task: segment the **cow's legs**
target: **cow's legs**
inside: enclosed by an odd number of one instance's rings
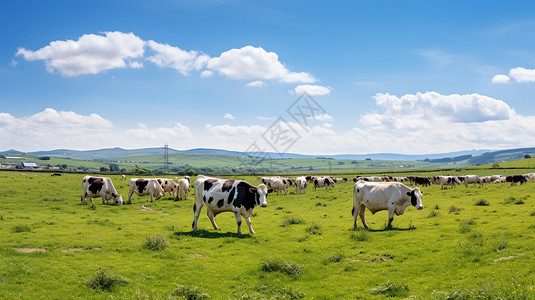
[[[193,231],[198,231],[197,224],[198,218],[200,214],[203,205],[202,200],[199,204],[197,200],[196,200],[194,204],[193,211],[194,209],[194,217],[193,221],[192,226]]]
[[[131,201],[132,191],[129,191],[128,200],[129,201],[125,204],[131,204]]]
[[[255,232],[252,227],[250,217],[253,211],[253,209],[251,209],[242,214],[242,215],[245,219],[248,226],[249,230],[251,234],[255,234]]]
[[[365,228],[368,229],[369,229],[369,227],[365,220],[365,206],[361,204],[359,207],[359,209],[358,213]],[[356,222],[356,217],[355,219],[355,224]]]
[[[207,215],[209,218],[215,230],[220,230],[220,228],[216,225],[214,217],[215,217],[215,216],[209,207],[207,205]]]
[[[392,223],[394,216],[395,209],[396,208],[392,207],[388,209],[389,213],[389,218],[387,228],[387,230],[391,230],[392,228]]]
[[[241,235],[242,234],[241,227],[241,223],[242,223],[241,219],[240,212],[238,212],[234,211],[235,216],[237,224],[237,229],[238,227],[237,233]]]

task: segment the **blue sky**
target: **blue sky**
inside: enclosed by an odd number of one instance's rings
[[[68,148],[81,150],[113,147],[136,148],[161,146],[165,143],[176,149],[207,147],[241,151],[266,151],[323,154],[394,152],[408,154],[438,153],[474,149],[499,149],[535,146],[535,3],[530,1],[280,1],[15,1],[0,1],[0,150],[14,149],[28,151]],[[313,104],[315,109],[299,120],[289,108]]]

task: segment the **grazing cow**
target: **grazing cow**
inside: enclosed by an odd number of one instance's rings
[[[371,182],[381,182],[383,181],[382,177],[374,176],[369,176],[367,177],[357,177],[357,181],[360,180]],[[356,182],[355,179],[354,181]]]
[[[115,204],[119,206],[123,204],[122,196],[117,192],[110,178],[106,177],[101,177],[85,176],[82,180],[82,193],[81,200],[82,204],[86,204],[86,198],[90,197],[91,202],[94,203],[92,199],[93,198],[101,197],[104,205],[108,200],[113,199]]]
[[[411,182],[413,182],[416,186],[420,185],[425,186],[429,186],[431,185],[431,181],[428,177],[416,176],[410,176],[406,178]]]
[[[126,179],[126,175],[123,174],[122,177],[122,179]]]
[[[287,190],[288,187],[290,182],[287,178],[281,178],[272,178],[270,182],[269,187],[270,187],[277,191],[277,194],[281,194],[282,193],[287,194],[288,191]]]
[[[526,179],[526,180],[530,181],[534,181],[535,179],[535,173],[527,173],[529,174],[524,174],[524,176]]]
[[[457,177],[461,183],[465,184],[466,187],[468,187],[468,184],[474,184],[474,186],[478,183],[480,187],[484,185],[483,184],[481,181],[480,177],[476,175],[465,175],[463,176],[459,176]]]
[[[457,177],[453,176],[434,176],[433,179],[433,183],[438,185],[439,184],[441,185],[441,189],[444,189],[444,185],[451,185],[454,189],[456,185],[461,184]]]
[[[303,177],[298,177],[295,179],[296,193],[297,194],[304,194],[308,186],[308,182],[306,179],[306,177],[302,176]]]
[[[130,179],[128,200],[127,204],[131,204],[131,197],[133,193],[134,193],[140,196],[150,195],[151,201],[149,202],[154,202],[154,197],[157,197],[156,200],[165,195],[165,191],[157,180],[153,178],[147,179],[141,179],[133,178]]]
[[[189,177],[188,178],[184,178],[179,180],[178,185],[179,197],[184,199],[187,200],[187,195],[189,192],[190,188],[190,184]]]
[[[395,182],[367,182],[359,180],[355,183],[353,192],[354,196],[354,203],[352,212],[354,219],[354,225],[353,230],[357,230],[357,215],[359,216],[365,228],[369,228],[365,220],[365,209],[368,208],[374,215],[377,211],[388,210],[389,216],[387,229],[391,229],[394,215],[402,215],[408,206],[412,205],[419,210],[424,209],[421,201],[422,193],[418,187],[412,189],[401,183]]]
[[[409,178],[407,177],[394,177],[391,179],[395,182],[404,182],[409,181]]]
[[[164,191],[164,196],[166,192],[173,196],[178,197],[178,184],[176,183],[171,179],[161,178],[157,178],[156,181],[160,184]]]
[[[348,179],[346,178],[335,178],[333,179],[335,183],[343,183],[348,181]]]
[[[526,182],[527,182],[526,177],[525,179],[524,175],[511,175],[506,177],[506,182],[511,182],[511,186],[516,185],[519,181],[521,185]]]
[[[198,231],[197,226],[197,221],[203,206],[206,205],[207,209],[207,214],[215,230],[219,229],[215,222],[214,217],[221,212],[232,211],[235,215],[238,228],[238,234],[242,234],[241,227],[241,216],[244,217],[251,233],[255,234],[251,224],[250,217],[255,206],[267,207],[267,194],[272,192],[274,189],[268,189],[265,184],[261,184],[256,187],[243,180],[217,179],[199,175],[195,183],[195,203],[193,208],[194,212],[194,217],[192,225],[193,231]]]
[[[315,191],[318,187],[325,187],[326,190],[329,190],[333,188],[335,183],[332,177],[315,177],[313,183],[314,181],[314,187]]]

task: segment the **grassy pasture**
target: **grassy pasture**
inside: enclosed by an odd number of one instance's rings
[[[352,183],[339,184],[331,191],[308,189],[305,195],[296,195],[292,187],[289,195],[270,194],[267,208],[256,208],[251,223],[257,234],[249,236],[246,224],[242,224],[243,235],[237,236],[235,219],[232,213],[219,214],[215,219],[222,231],[213,231],[204,207],[199,220],[199,234],[191,231],[193,189],[187,200],[176,201],[167,196],[152,203],[145,197],[133,196],[133,204],[119,207],[103,204],[97,197],[94,207],[80,204],[82,174],[66,174],[57,178],[45,173],[0,172],[0,299],[68,298],[173,299],[231,298],[260,299],[298,298],[309,299],[384,299],[388,297],[430,299],[474,299],[478,296],[509,299],[535,299],[534,265],[535,249],[535,181],[517,187],[506,184],[487,185],[483,188],[463,186],[441,190],[440,186],[422,187],[424,209],[420,212],[409,206],[403,216],[394,217],[394,230],[386,231],[387,211],[365,214],[371,229],[352,231]],[[480,169],[466,171],[473,174],[498,174],[527,173],[534,170],[497,170]],[[111,175],[116,187],[126,201],[129,181]],[[235,177],[258,185],[259,177]]]

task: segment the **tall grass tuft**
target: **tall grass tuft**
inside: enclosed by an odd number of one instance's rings
[[[191,285],[179,285],[172,291],[171,296],[176,296],[180,299],[195,300],[199,300],[210,299],[210,296],[201,288]]]
[[[377,294],[384,295],[388,297],[407,297],[409,294],[409,288],[406,284],[387,281],[385,284],[378,286],[370,291],[373,294]]]
[[[100,268],[90,279],[86,280],[86,286],[90,288],[100,290],[107,291],[111,291],[115,286],[122,285],[127,285],[130,281],[130,280],[120,276],[112,273],[108,270],[104,268]]]
[[[475,206],[490,206],[490,204],[487,200],[483,199],[478,200],[475,204]]]
[[[169,244],[165,237],[159,234],[157,234],[153,236],[147,236],[143,242],[142,244],[142,248],[151,250],[155,251],[164,250]]]
[[[31,232],[31,226],[26,224],[18,224],[20,225],[15,225],[13,228],[13,232],[17,233],[26,232]]]
[[[320,225],[317,224],[313,224],[307,228],[307,232],[308,232],[313,235],[321,235],[322,233],[322,229]]]
[[[371,240],[371,236],[369,232],[367,230],[359,229],[361,230],[353,231],[351,234],[351,239],[361,242],[367,241]]]
[[[282,227],[286,227],[290,225],[297,224],[302,224],[306,222],[298,216],[291,215],[293,216],[289,216],[285,217],[285,218],[281,224]]]
[[[266,260],[261,263],[261,271],[268,272],[278,272],[292,276],[295,276],[303,273],[303,267],[297,264],[293,263],[280,259],[275,259],[271,258]]]

